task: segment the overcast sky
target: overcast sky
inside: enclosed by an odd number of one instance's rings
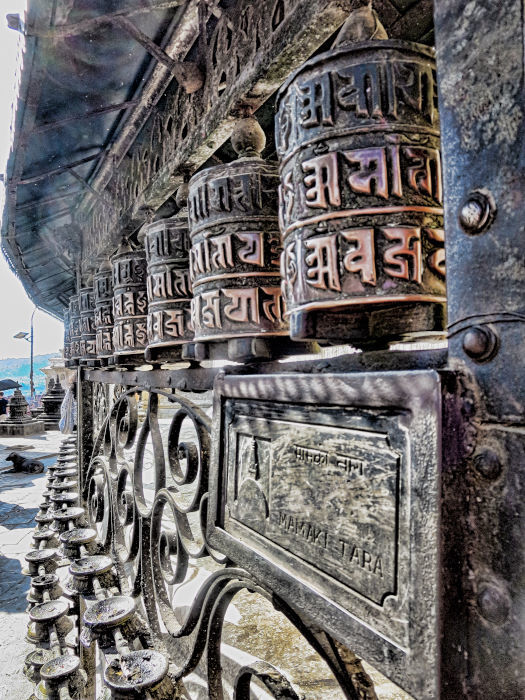
[[[21,283],[11,271],[4,257],[0,254],[0,359],[11,357],[29,357],[29,344],[22,340],[13,339],[13,335],[20,331],[29,331],[31,316],[34,306],[27,296]],[[26,4],[24,0],[2,0],[0,7],[0,64],[3,68],[0,72],[0,136],[0,172],[4,172],[11,138],[11,122],[16,60],[20,35],[16,32],[7,28],[5,15],[9,13],[22,13]],[[52,353],[59,350],[63,344],[63,324],[42,311],[37,310],[34,317],[34,354]],[[3,209],[4,195],[2,186],[0,216]]]

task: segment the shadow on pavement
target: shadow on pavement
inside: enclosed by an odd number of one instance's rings
[[[39,479],[47,477],[47,468],[45,468],[43,473],[37,474],[13,473],[8,473],[4,470],[0,468],[0,493],[4,493],[10,489],[25,488],[35,486]],[[0,510],[0,525],[2,522],[2,514]],[[49,465],[45,463],[49,460],[43,460],[46,467]]]
[[[0,611],[4,611],[10,614],[17,613],[23,613],[26,609],[28,604],[26,598],[30,585],[30,578],[21,574],[21,564],[19,560],[15,558],[10,558],[0,555]]]
[[[35,526],[34,519],[39,509],[38,507],[25,508],[16,504],[0,501],[0,525],[10,530],[21,527],[32,528]],[[2,543],[1,534],[0,536],[0,547]]]

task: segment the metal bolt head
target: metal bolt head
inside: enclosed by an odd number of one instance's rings
[[[477,602],[480,613],[487,621],[497,625],[503,625],[506,621],[509,615],[510,609],[510,602],[508,596],[501,590],[494,585],[490,584],[486,584],[480,590],[477,597]]]
[[[486,479],[493,480],[498,478],[501,473],[502,469],[500,458],[494,451],[488,449],[481,452],[474,457],[474,465],[477,472]]]
[[[487,229],[493,221],[495,213],[495,205],[491,195],[487,192],[477,190],[470,193],[461,207],[459,215],[459,222],[463,230],[470,235],[477,235]]]
[[[497,349],[497,335],[487,326],[474,326],[466,331],[463,337],[463,348],[466,354],[472,359],[478,362],[485,362],[491,359],[494,355]]]

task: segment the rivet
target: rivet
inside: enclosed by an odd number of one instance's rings
[[[476,235],[481,233],[489,227],[493,220],[495,215],[495,204],[491,195],[487,192],[479,190],[475,190],[470,193],[461,207],[459,215],[459,222],[464,231],[470,235]]]
[[[497,335],[487,326],[474,326],[466,331],[463,337],[463,348],[466,354],[471,358],[479,362],[483,362],[487,361],[493,357],[497,350]]]
[[[478,594],[477,599],[477,603],[481,614],[487,621],[497,625],[501,625],[505,623],[509,615],[510,607],[510,602],[507,595],[501,590],[495,586],[488,584],[483,587]]]
[[[487,479],[493,480],[498,478],[501,474],[502,468],[501,462],[499,456],[491,450],[488,449],[481,452],[474,457],[474,465],[477,472],[482,476]]]

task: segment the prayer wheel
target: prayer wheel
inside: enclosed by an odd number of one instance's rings
[[[79,305],[79,295],[74,295],[70,298],[69,307],[70,337],[70,360],[79,360],[81,356],[81,350],[80,346],[81,340],[80,310]]]
[[[142,246],[133,246],[125,239],[111,259],[113,270],[113,304],[114,318],[113,337],[114,355],[143,355],[147,342],[147,301],[146,278],[146,260],[145,251]]]
[[[148,345],[145,355],[147,360],[154,360],[160,357],[162,352],[175,349],[183,343],[193,339],[193,328],[191,320],[191,288],[189,272],[189,242],[187,218],[187,210],[183,208],[182,215],[157,221],[144,226],[147,265],[148,319]]]
[[[445,326],[445,264],[439,127],[434,52],[427,46],[387,39],[344,45],[312,58],[290,76],[277,95],[276,141],[280,165],[280,221],[284,250],[282,258],[283,289],[292,338],[350,342],[358,346],[381,345],[396,340],[443,333]]]
[[[238,160],[228,164],[211,167],[196,174],[190,179],[188,205],[191,246],[190,257],[190,271],[193,290],[192,315],[196,341],[213,341],[288,335],[287,324],[284,319],[280,285],[279,262],[281,250],[281,239],[278,226],[277,191],[279,180],[276,164],[266,162],[259,157],[264,145],[264,135],[255,118],[240,119],[232,137],[232,144],[239,156]]]
[[[109,357],[113,355],[113,272],[111,264],[109,260],[105,260],[101,264],[98,271],[94,276],[95,318],[96,346],[97,357],[101,358],[105,357]]]
[[[94,312],[95,314],[94,301],[94,297],[93,286],[90,284],[80,289],[79,296],[81,336],[80,345],[80,351],[81,359],[96,359],[96,346],[95,325]]]
[[[64,313],[64,321],[63,319],[64,327],[64,345],[63,354],[65,360],[71,360],[71,350],[70,327],[70,321],[69,310]]]

